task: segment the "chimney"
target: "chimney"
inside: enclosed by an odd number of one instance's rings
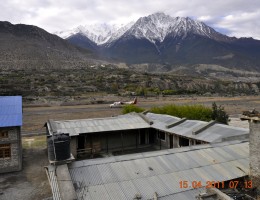
[[[260,113],[254,110],[252,111],[243,112],[243,117],[241,117],[241,120],[248,120],[249,122],[250,133],[249,134],[249,145],[250,173],[250,180],[251,178],[253,184],[253,188],[256,188],[257,196],[256,200],[260,200]]]

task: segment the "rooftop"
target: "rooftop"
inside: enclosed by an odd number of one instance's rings
[[[233,141],[214,144],[201,145],[151,152],[142,153],[104,158],[78,161],[68,164],[69,173],[76,193],[77,199],[96,200],[105,199],[111,200],[120,199],[133,199],[135,195],[139,195],[144,199],[152,199],[156,192],[158,199],[178,199],[189,200],[194,198],[205,189],[202,188],[196,189],[192,187],[192,181],[201,182],[202,186],[205,186],[207,181],[224,181],[243,177],[249,174],[249,146],[248,142]],[[56,177],[52,165],[49,168],[49,174],[54,195],[59,199],[59,191],[55,185],[57,186],[57,180],[63,177]],[[189,188],[180,188],[180,181],[187,181]]]
[[[216,123],[211,125],[194,136],[193,131],[203,127],[207,125],[208,123],[203,121],[193,120],[186,120],[170,128],[166,126],[170,124],[178,121],[181,118],[174,117],[167,115],[150,113],[146,113],[146,117],[154,122],[151,126],[151,127],[170,133],[175,134],[189,138],[193,138],[199,140],[201,140],[207,142],[220,142],[224,139],[228,140],[228,138],[240,136],[242,140],[248,138],[249,130],[249,129],[230,126],[229,125],[219,124]]]
[[[150,128],[154,128],[158,130],[181,136],[188,138],[192,138],[198,140],[211,143],[214,142],[222,142],[220,141],[239,139],[243,140],[248,138],[249,133],[249,129],[236,127],[220,124],[210,122],[210,123],[202,121],[181,119],[180,118],[162,114],[147,113],[146,115],[138,113],[128,113],[130,114],[121,115],[113,117],[88,119],[72,120],[55,121],[49,120],[47,124],[51,133],[49,134],[63,133],[67,133],[71,136],[75,136],[81,134],[104,132],[126,130],[137,129]],[[199,130],[198,134],[194,134],[194,130]]]
[[[49,121],[49,125],[51,126],[52,133],[69,133],[70,136],[73,136],[85,133],[105,132],[112,131],[116,131],[134,129],[150,128],[150,124],[141,117],[141,114],[133,113],[128,113],[130,114],[116,116],[114,117],[101,118],[87,119],[74,120],[54,121]]]
[[[22,97],[20,96],[0,96],[0,127],[7,127],[18,126],[22,126]]]

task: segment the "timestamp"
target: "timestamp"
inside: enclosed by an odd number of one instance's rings
[[[247,189],[252,188],[252,181],[238,181],[236,180],[227,182],[221,181],[208,181],[204,182],[200,181],[192,181],[182,180],[178,182],[180,183],[179,184],[180,188],[198,188],[202,187],[209,188],[215,188],[222,189],[227,188],[234,189],[240,187]]]

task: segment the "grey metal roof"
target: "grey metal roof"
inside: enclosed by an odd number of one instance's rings
[[[196,146],[152,152],[143,153],[105,158],[90,160],[77,161],[68,165],[72,180],[75,187],[78,199],[93,200],[108,199],[106,200],[125,199],[133,199],[136,194],[140,194],[145,199],[152,199],[155,192],[159,195],[159,199],[173,199],[170,197],[176,197],[176,199],[189,199],[199,192],[194,191],[191,185],[193,181],[200,181],[204,187],[207,181],[224,181],[245,176],[249,174],[249,146],[248,142],[233,142],[235,141],[215,144],[200,145]],[[184,180],[188,181],[190,188],[180,188],[179,182]]]
[[[110,131],[117,131],[122,130],[137,129],[148,128],[151,126],[144,119],[137,114],[135,113],[128,113],[130,114],[116,116],[116,117],[99,118],[89,119],[71,120],[57,121],[53,121],[54,125],[52,127],[53,132],[62,133],[69,133],[71,137],[72,136],[81,134],[86,133],[105,132]]]
[[[195,120],[187,120],[180,123],[170,128],[167,128],[168,125],[178,122],[182,119],[168,115],[149,113],[145,114],[145,118],[136,113],[128,113],[130,114],[116,116],[116,117],[101,118],[89,119],[71,120],[57,121],[49,121],[47,124],[51,132],[64,133],[68,133],[72,136],[87,133],[92,133],[114,131],[148,128],[153,128],[170,133],[185,137],[203,141],[211,143],[214,142],[219,142],[227,140],[238,139],[247,139],[249,136],[249,129],[234,127],[226,125],[219,124],[215,124],[208,127],[204,130],[195,135],[193,131],[198,129],[208,124],[207,122]],[[150,125],[149,121],[154,122]]]
[[[0,96],[0,127],[23,126],[22,125],[22,97],[20,96]]]
[[[154,124],[151,125],[151,127],[170,133],[189,138],[200,140],[207,142],[220,142],[226,138],[233,137],[241,137],[245,139],[249,137],[249,129],[230,126],[229,125],[215,124],[209,127],[205,130],[196,135],[193,134],[193,131],[202,126],[206,125],[208,123],[207,122],[195,120],[187,120],[180,124],[171,128],[166,128],[166,127],[169,123],[169,122],[171,118],[171,123],[177,121],[181,118],[172,117],[167,115],[159,114],[147,113],[147,115],[146,115],[148,119],[153,120]],[[169,119],[168,121],[163,119],[167,118],[166,117]]]

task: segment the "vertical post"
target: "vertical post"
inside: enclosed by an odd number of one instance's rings
[[[157,133],[160,143],[160,151],[161,149],[161,135],[157,129]],[[159,134],[158,135],[158,133],[159,133]]]
[[[140,136],[140,129],[138,129],[138,141],[137,145],[138,143],[137,148],[139,146]]]
[[[137,132],[135,133],[136,139],[136,149],[138,149],[138,133]]]
[[[123,138],[123,132],[121,130],[121,138],[122,150],[122,154],[124,149]]]
[[[94,154],[93,147],[93,134],[90,134],[91,140],[91,144],[90,142],[91,146],[91,158],[93,158],[93,152]]]
[[[108,133],[104,133],[106,134],[106,151],[108,154]]]

